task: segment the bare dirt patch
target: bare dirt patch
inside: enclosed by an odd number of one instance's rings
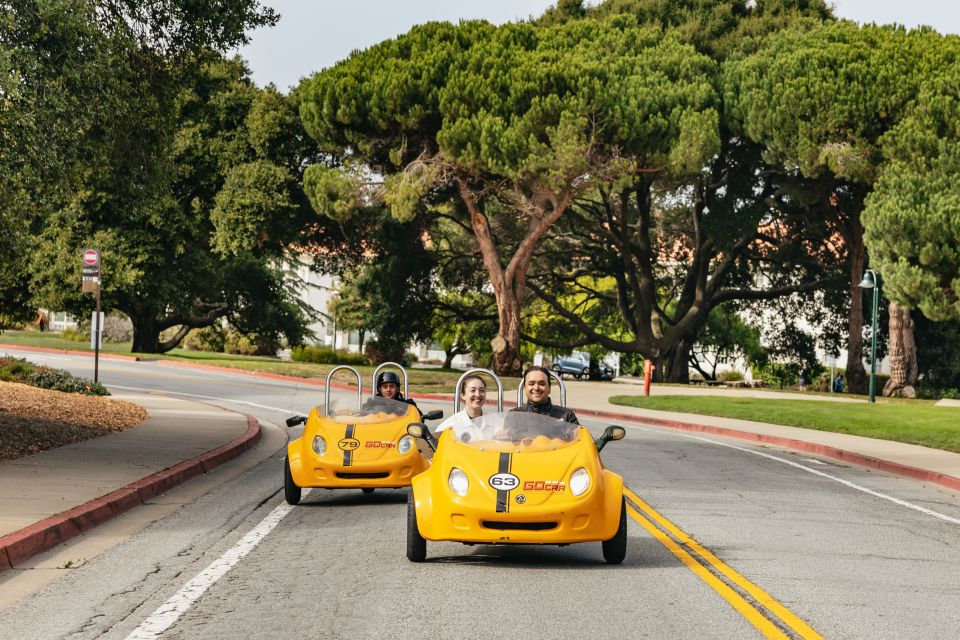
[[[0,382],[0,460],[9,460],[41,451],[131,428],[146,418],[148,413],[141,407],[128,402],[101,397],[53,391],[16,383]]]

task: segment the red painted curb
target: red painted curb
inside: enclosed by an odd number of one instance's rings
[[[161,471],[145,477],[98,498],[14,532],[0,537],[0,572],[12,568],[18,563],[60,544],[139,505],[192,478],[207,472],[246,451],[259,441],[261,435],[259,422],[251,416],[246,415],[248,426],[245,433],[228,443]]]
[[[96,353],[89,351],[84,351],[17,345],[12,344],[0,343],[1,348],[23,351],[75,355],[94,357]],[[105,359],[109,359],[133,361],[140,361],[142,357],[118,354],[106,353],[101,352],[98,358]]]

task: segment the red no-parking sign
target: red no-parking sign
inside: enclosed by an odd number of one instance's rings
[[[82,255],[82,263],[83,267],[82,278],[82,290],[86,292],[96,292],[100,284],[100,269],[101,259],[100,252],[95,249],[86,249]]]

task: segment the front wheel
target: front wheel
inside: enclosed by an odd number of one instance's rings
[[[627,535],[627,527],[625,503],[625,499],[622,498],[619,527],[615,535],[611,538],[602,542],[603,557],[608,564],[618,564],[622,563],[626,555]]]
[[[414,498],[412,488],[408,496],[407,509],[407,558],[412,562],[423,562],[426,557],[426,541],[419,532],[416,517]]]
[[[296,505],[300,502],[302,493],[301,488],[294,483],[290,469],[288,458],[284,457],[284,493],[286,502],[291,505]]]

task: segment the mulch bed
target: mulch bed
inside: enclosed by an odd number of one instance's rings
[[[41,451],[131,428],[146,419],[147,413],[143,408],[131,403],[109,398],[53,391],[16,383],[0,382],[0,460],[10,460]]]

